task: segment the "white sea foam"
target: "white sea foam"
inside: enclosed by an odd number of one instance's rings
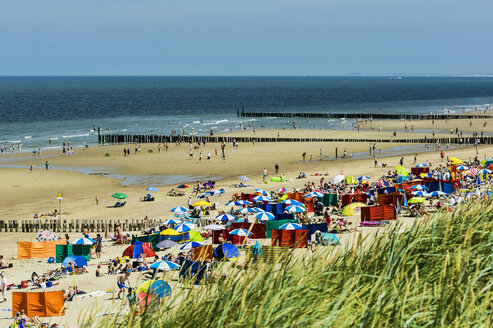
[[[33,137],[31,136],[24,136],[24,139],[30,139]]]
[[[199,121],[193,121],[193,124],[198,124],[202,122]]]
[[[62,138],[70,138],[83,137],[91,135],[89,134],[80,134],[76,135],[72,135],[62,136]]]

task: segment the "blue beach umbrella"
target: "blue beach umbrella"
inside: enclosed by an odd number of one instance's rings
[[[147,191],[156,192],[161,190],[155,187],[151,187],[153,186],[146,188]]]
[[[188,209],[184,207],[175,207],[171,209],[171,212],[178,213],[176,212],[180,213],[183,213],[188,212]]]
[[[296,223],[287,223],[280,226],[279,229],[284,230],[295,230],[301,229],[305,228],[301,225]]]
[[[466,170],[471,169],[467,166],[462,165],[458,167],[457,166],[457,170]]]
[[[256,213],[257,213],[256,210],[255,210],[252,208],[244,208],[239,211],[241,214]]]
[[[426,186],[422,185],[415,185],[410,188],[413,190],[427,190],[428,188]]]
[[[96,241],[92,239],[88,238],[80,238],[75,240],[70,244],[75,245],[93,245]]]
[[[226,214],[222,214],[215,217],[217,218],[214,218],[218,221],[224,221],[222,222],[226,221],[233,220],[235,219],[235,216]]]
[[[428,193],[424,191],[420,191],[422,190],[418,191],[415,191],[411,193],[415,196],[422,196],[427,197],[428,195]]]
[[[416,165],[416,168],[421,168],[428,167],[428,165],[423,163],[421,164]]]
[[[318,192],[314,191],[316,192],[312,192],[305,195],[304,197],[321,198],[325,195],[324,194],[320,192]]]
[[[235,229],[230,232],[230,235],[245,236],[251,235],[252,233],[245,229]]]
[[[301,206],[301,207],[305,206],[304,204],[296,200],[292,199],[288,199],[281,202],[282,204],[291,205]]]
[[[225,204],[227,206],[239,206],[244,205],[238,201],[232,201]]]
[[[176,230],[178,232],[183,233],[188,232],[192,229],[190,227],[184,224],[181,224],[177,226],[173,229]]]
[[[191,241],[193,242],[189,242],[180,247],[180,250],[188,250],[193,249],[193,248],[202,246],[206,244],[205,242],[201,242]]]
[[[269,221],[274,220],[275,216],[271,213],[267,212],[260,212],[255,215],[255,219],[256,218],[262,221]]]
[[[365,181],[370,180],[370,177],[366,176],[361,176],[357,178],[357,179],[361,181]]]
[[[259,193],[265,196],[268,196],[269,195],[267,191],[263,189],[259,188],[256,188],[255,191],[257,193]]]
[[[434,191],[430,193],[429,192],[429,197],[438,197],[446,195],[447,194],[441,191]]]
[[[169,220],[162,221],[161,224],[162,225],[179,224],[183,222],[182,221],[178,219],[167,219]]]
[[[163,270],[169,271],[167,270],[175,270],[180,268],[180,265],[177,264],[173,262],[167,261],[159,261],[150,265],[151,270],[152,269]]]
[[[290,213],[302,213],[306,211],[307,210],[303,207],[296,205],[293,205],[286,207],[286,211],[288,211]]]
[[[222,243],[214,249],[214,257],[219,258],[219,259],[226,258],[230,260],[235,260],[239,258],[240,257],[240,253],[238,249],[235,245],[228,243]]]
[[[76,267],[82,267],[87,265],[87,262],[83,256],[77,255],[69,255],[63,260],[62,265],[62,267],[70,267],[69,262],[74,262]]]
[[[258,202],[272,201],[271,200],[271,198],[267,196],[265,196],[259,195],[261,196],[257,196],[253,198],[253,201]]]

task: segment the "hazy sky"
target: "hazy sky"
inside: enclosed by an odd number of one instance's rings
[[[67,74],[98,75],[102,74],[121,75],[338,75],[355,72],[374,73],[436,73],[440,74],[493,73],[493,18],[493,0],[264,0],[77,0],[0,0],[0,75],[49,75]]]

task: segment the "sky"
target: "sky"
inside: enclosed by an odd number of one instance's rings
[[[374,74],[493,74],[493,40],[492,0],[251,0],[245,1],[227,0],[0,0],[0,75],[344,75],[353,73]]]

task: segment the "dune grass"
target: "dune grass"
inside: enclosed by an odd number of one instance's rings
[[[108,318],[92,325],[99,327],[345,327],[492,327],[493,281],[493,201],[469,203],[457,209],[453,214],[444,213],[418,219],[414,226],[404,233],[399,225],[378,234],[370,240],[359,239],[354,247],[343,249],[336,247],[319,248],[312,256],[310,250],[296,250],[303,253],[274,264],[251,263],[247,269],[230,269],[228,276],[206,285],[191,285],[174,292],[174,296],[164,300],[158,307],[139,316],[129,315],[122,318]]]

